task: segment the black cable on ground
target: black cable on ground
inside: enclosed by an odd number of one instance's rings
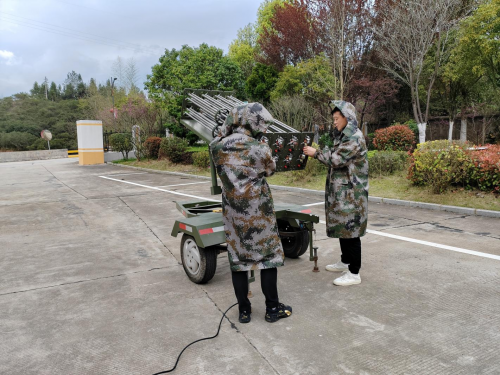
[[[176,368],[180,359],[181,356],[186,349],[190,346],[198,342],[205,340],[213,339],[213,338],[217,337],[220,331],[221,325],[224,318],[229,310],[238,304],[239,303],[236,303],[231,306],[224,312],[219,324],[219,326],[216,334],[213,336],[205,338],[199,339],[191,343],[184,347],[184,348],[180,353],[173,368],[165,371],[159,372],[152,375],[158,375],[173,372]]]

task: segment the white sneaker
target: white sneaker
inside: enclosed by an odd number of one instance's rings
[[[345,264],[341,261],[338,262],[334,264],[328,265],[324,268],[328,271],[333,272],[340,272],[347,271],[348,269],[348,264]]]
[[[348,271],[341,276],[333,281],[333,284],[339,286],[345,286],[359,284],[361,283],[361,279],[359,274],[353,274],[349,271]]]

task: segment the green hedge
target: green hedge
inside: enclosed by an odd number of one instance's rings
[[[128,159],[129,152],[133,150],[133,145],[130,134],[120,133],[115,133],[110,136],[109,141],[111,147],[114,151],[118,151],[122,153],[124,159]]]
[[[369,172],[370,176],[375,176],[390,175],[397,171],[401,171],[407,169],[408,165],[408,160],[409,156],[407,152],[401,151],[378,151],[368,151],[369,168]]]
[[[470,145],[447,141],[446,139],[419,144],[412,156],[408,177],[414,185],[427,186],[431,187],[432,191],[437,194],[444,192],[450,185],[456,185],[469,186],[469,177],[473,163],[467,151]]]
[[[201,152],[196,152],[192,153],[193,165],[200,168],[206,169],[210,166],[210,162],[209,151],[199,151]]]
[[[180,138],[172,137],[174,138],[163,138],[160,145],[159,158],[165,158],[169,159],[172,163],[179,163],[187,161],[186,155],[190,156],[187,152],[189,145],[187,140]]]

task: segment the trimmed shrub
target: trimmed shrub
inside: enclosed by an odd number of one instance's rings
[[[169,159],[172,163],[179,163],[187,161],[186,159],[187,149],[189,146],[188,142],[185,139],[173,137],[174,138],[165,138],[161,140],[159,155],[159,158],[165,158]]]
[[[390,175],[397,171],[405,170],[408,166],[408,160],[409,156],[407,152],[401,151],[368,151],[369,168],[369,172],[370,176],[380,175]]]
[[[144,143],[144,145],[146,152],[147,157],[156,159],[158,158],[159,150],[160,150],[161,138],[159,137],[154,137],[154,136],[146,139]]]
[[[425,185],[430,186],[433,192],[437,194],[444,192],[451,184],[467,186],[470,184],[471,176],[472,160],[467,150],[468,144],[460,144],[443,140],[423,143],[419,145],[411,157],[408,178],[416,185]]]
[[[404,125],[397,124],[383,129],[376,130],[375,135],[373,139],[373,144],[376,149],[380,151],[409,151],[413,149],[415,142],[415,137],[413,131],[409,127]]]
[[[487,150],[471,150],[469,153],[472,163],[472,170],[469,176],[469,180],[477,185],[479,189],[488,191],[492,190],[496,193],[500,193],[500,145],[487,145]]]
[[[200,168],[207,169],[210,165],[210,160],[209,151],[202,151],[200,152],[196,152],[192,154],[193,165]]]
[[[130,134],[120,133],[117,133],[110,135],[109,142],[111,147],[114,151],[118,151],[122,153],[124,159],[128,159],[128,153],[133,150],[133,145]]]

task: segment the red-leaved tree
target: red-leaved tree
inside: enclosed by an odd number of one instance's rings
[[[270,19],[271,26],[268,28],[265,27],[258,41],[261,49],[261,59],[263,63],[273,66],[281,71],[287,64],[295,65],[299,62],[313,57],[324,50],[323,39],[321,33],[324,31],[318,18],[314,16],[311,9],[313,1],[300,0],[292,3],[284,3],[283,6],[277,7],[274,16]]]

